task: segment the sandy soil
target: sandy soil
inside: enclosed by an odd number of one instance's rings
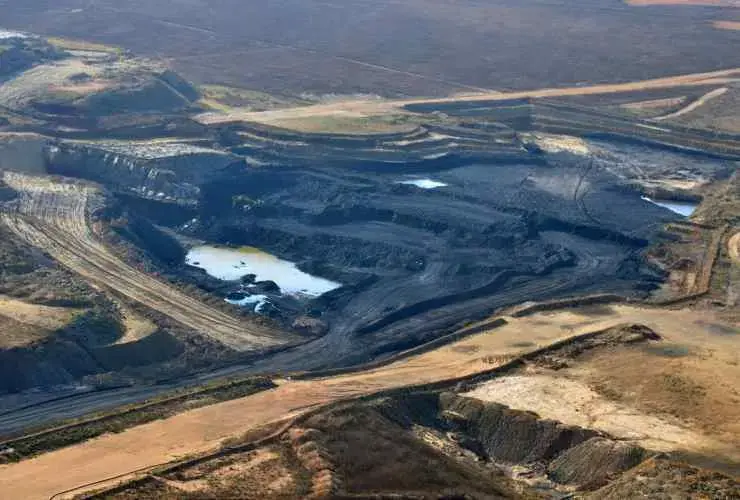
[[[565,152],[570,152],[579,155],[587,155],[592,153],[587,141],[579,137],[563,135],[559,135],[540,133],[532,134],[536,144],[545,151],[552,153]]]
[[[636,346],[619,346],[597,350],[570,361],[568,368],[557,370],[532,367],[519,374],[486,382],[467,395],[487,400],[499,402],[518,409],[533,411],[544,417],[586,427],[592,427],[652,449],[667,451],[677,450],[722,457],[740,463],[740,358],[736,345],[740,326],[725,323],[708,311],[702,314],[685,315],[685,322],[663,323],[642,315],[645,324],[654,328],[663,338],[662,342]],[[667,315],[677,314],[675,319],[689,312],[663,312]]]
[[[0,348],[7,349],[28,346],[52,335],[55,330],[68,324],[79,310],[68,308],[53,307],[30,304],[0,295]]]
[[[718,324],[710,313],[701,315],[703,323],[697,323],[698,313],[685,310],[678,311],[640,308],[629,306],[613,306],[537,314],[523,318],[509,318],[510,323],[497,329],[481,333],[430,352],[396,362],[378,369],[335,377],[307,381],[285,380],[275,389],[239,399],[185,412],[167,419],[139,426],[118,434],[108,435],[15,464],[0,467],[0,490],[13,498],[46,498],[58,492],[146,467],[170,461],[182,456],[214,449],[225,439],[241,434],[254,427],[291,416],[332,401],[385,389],[470,375],[499,365],[516,355],[570,336],[626,322],[636,322],[646,324],[661,334],[694,339],[698,342],[718,336],[714,331]],[[736,350],[726,350],[726,355],[738,356]],[[49,473],[63,469],[66,474]]]
[[[88,222],[88,213],[95,205],[98,194],[95,188],[81,183],[65,183],[53,182],[43,177],[35,177],[5,172],[4,181],[21,194],[19,213],[0,213],[0,220],[26,242],[47,251],[60,263],[98,286],[111,288],[132,300],[159,311],[177,321],[238,350],[253,350],[280,344],[291,340],[288,334],[281,334],[258,325],[236,319],[184,294],[123,262],[110,252],[94,234]]]
[[[728,30],[740,30],[740,21],[717,21],[712,24],[717,28]]]
[[[676,106],[682,104],[686,99],[685,95],[680,97],[657,99],[642,101],[640,101],[623,104],[620,107],[631,110],[645,110],[665,108]]]
[[[154,333],[158,328],[154,323],[128,309],[122,309],[123,323],[125,329],[124,334],[116,343],[119,344],[123,344],[137,341]]]
[[[55,307],[31,304],[0,295],[0,314],[13,319],[22,323],[49,329],[56,329],[65,326],[79,310],[61,307]]]
[[[244,120],[272,124],[293,119],[331,116],[335,115],[347,117],[365,117],[400,113],[403,106],[414,104],[426,104],[479,101],[499,101],[526,98],[540,98],[620,93],[644,90],[695,86],[718,85],[735,81],[740,77],[740,67],[725,70],[676,76],[618,84],[608,84],[560,88],[551,88],[514,92],[487,92],[461,97],[457,96],[433,99],[383,100],[355,100],[259,112],[237,111],[225,114],[213,113],[205,113],[197,116],[196,120],[202,123],[209,124]]]
[[[704,447],[709,442],[714,450],[719,447],[719,443],[699,433],[680,426],[667,419],[646,414],[630,406],[612,401],[599,394],[583,382],[558,376],[536,374],[538,375],[505,377],[490,381],[463,395],[487,401],[498,402],[517,409],[532,411],[544,418],[561,421],[568,424],[595,429],[606,432],[622,440],[630,441],[655,450],[666,451],[688,447],[695,449]]]

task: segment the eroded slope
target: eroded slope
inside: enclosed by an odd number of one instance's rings
[[[100,193],[94,188],[83,183],[65,182],[55,182],[47,178],[5,173],[5,181],[21,194],[16,211],[5,211],[2,215],[3,222],[15,233],[26,241],[47,251],[66,266],[99,286],[109,287],[129,298],[163,313],[181,323],[192,327],[201,333],[238,350],[252,350],[277,345],[284,342],[267,328],[254,324],[243,323],[177,291],[152,277],[132,268],[110,253],[94,235],[89,218],[91,211],[100,206]]]

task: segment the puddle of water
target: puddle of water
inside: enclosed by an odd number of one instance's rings
[[[278,285],[283,293],[292,295],[317,296],[340,287],[341,284],[308,274],[298,269],[294,263],[278,258],[253,247],[231,248],[220,248],[206,245],[193,248],[187,253],[186,264],[204,269],[209,275],[222,280],[237,280],[247,274],[256,274],[256,281],[272,280]],[[260,300],[255,298],[260,296],[255,296],[246,297],[251,300]]]
[[[691,216],[699,205],[695,203],[681,202],[657,201],[645,196],[641,196],[641,199],[659,206],[666,208],[671,211],[680,215],[687,217]]]
[[[425,189],[435,189],[435,188],[448,186],[448,184],[430,179],[426,178],[427,179],[419,179],[399,181],[399,184],[409,185],[413,185],[420,188]]]

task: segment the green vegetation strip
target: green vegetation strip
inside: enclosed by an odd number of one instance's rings
[[[73,421],[66,424],[16,438],[0,443],[0,463],[19,461],[43,453],[82,442],[106,433],[114,433],[159,419],[167,418],[184,411],[250,395],[265,390],[274,388],[275,384],[268,377],[252,377],[245,379],[233,380],[210,385],[198,390],[167,397],[154,399],[142,404],[122,408],[115,411],[80,421]]]

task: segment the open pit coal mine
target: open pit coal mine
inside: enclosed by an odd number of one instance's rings
[[[258,125],[234,125],[218,130],[218,144],[147,145],[133,142],[125,146],[61,141],[50,146],[49,172],[90,179],[105,185],[132,214],[161,226],[167,226],[185,236],[219,244],[256,247],[297,264],[300,270],[344,285],[318,297],[296,300],[269,289],[272,307],[266,312],[287,328],[308,324],[314,329],[314,340],[253,363],[250,370],[311,369],[344,366],[384,357],[434,339],[498,309],[526,301],[607,292],[642,298],[662,281],[662,274],[645,263],[642,252],[661,235],[662,224],[681,217],[640,199],[640,193],[613,172],[620,167],[611,159],[565,152],[547,153],[522,141],[509,125],[426,127],[403,133],[366,136],[304,134]],[[201,285],[214,280],[180,261],[172,265],[181,275]],[[229,282],[216,291],[224,296],[238,289],[238,282]],[[665,149],[665,162],[683,155]],[[405,182],[432,179],[434,186]],[[145,249],[157,254],[156,244]]]

